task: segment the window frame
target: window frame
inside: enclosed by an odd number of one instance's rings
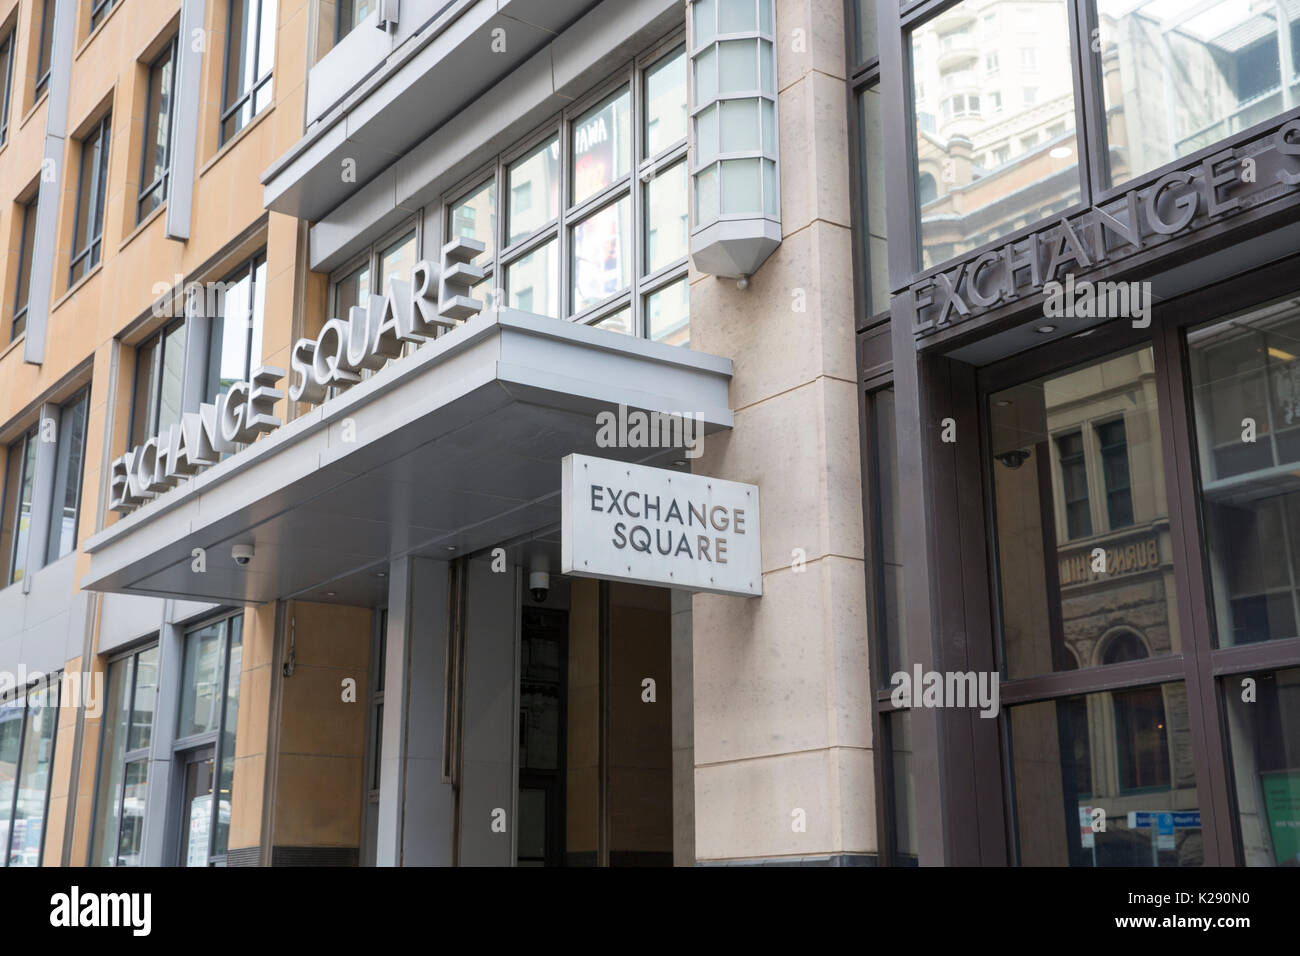
[[[230,26],[233,16],[234,5],[245,0],[226,0],[226,31],[221,90],[221,109],[218,122],[218,145],[222,146],[231,141],[252,123],[255,118],[275,103],[273,96],[262,109],[256,109],[256,97],[266,85],[270,85],[273,91],[274,65],[279,43],[273,43],[270,67],[263,76],[260,71],[260,53],[262,30],[269,27],[274,40],[278,40],[278,0],[269,0],[275,8],[275,20],[268,27],[261,21],[267,0],[246,0],[251,10],[255,7],[258,29],[253,51],[253,79],[247,89],[241,89],[233,102],[227,102],[231,64],[231,56],[236,40]],[[227,126],[230,119],[238,117],[238,111],[250,102],[253,108],[247,121],[238,125],[228,133]],[[237,42],[243,43],[242,33]]]
[[[454,239],[452,209],[490,183],[495,183],[496,206],[492,256],[481,261],[486,276],[480,286],[490,288],[493,301],[509,306],[508,269],[524,258],[555,241],[558,272],[552,263],[550,281],[560,281],[556,293],[560,320],[596,326],[629,310],[633,336],[649,338],[649,300],[689,275],[689,235],[685,254],[648,271],[646,264],[649,186],[658,176],[687,161],[688,134],[649,154],[646,124],[648,114],[645,91],[647,72],[676,54],[682,57],[689,71],[684,30],[676,30],[624,64],[562,110],[442,194],[441,231],[445,242]],[[630,246],[620,252],[630,271],[627,286],[575,312],[574,229],[626,199],[630,204]],[[629,169],[580,201],[574,203],[573,140],[575,121],[625,88],[629,97]],[[555,138],[558,142],[560,178],[558,214],[509,245],[508,172],[509,166]]]
[[[78,167],[78,185],[74,210],[72,244],[72,254],[69,262],[68,283],[69,288],[86,278],[101,262],[111,139],[112,112],[108,111],[97,121],[80,141],[80,154]],[[91,183],[86,184],[87,166],[86,150],[94,148],[90,164]],[[86,204],[86,236],[80,236],[83,200]]]
[[[92,32],[102,23],[117,4],[119,0],[89,0],[90,4],[89,23],[89,31]]]
[[[257,273],[259,266],[267,265],[267,249],[263,247],[246,258],[220,281],[223,289],[236,284],[247,277],[250,285],[249,313],[244,348],[244,367],[241,380],[249,381],[253,371],[266,356],[260,354],[261,342],[258,343],[260,359],[256,365],[252,360],[255,324],[252,320],[258,291]],[[203,375],[203,402],[212,402],[220,393],[220,349],[213,349],[213,340],[219,329],[224,338],[227,304],[227,295],[222,293],[220,315],[209,316],[207,334],[201,346],[204,350]],[[213,392],[213,374],[216,370],[217,392]],[[269,282],[269,265],[267,278],[263,285]]]
[[[149,215],[165,204],[168,198],[174,135],[175,101],[179,47],[179,33],[168,41],[161,52],[149,63],[147,72],[145,120],[143,132],[145,139],[141,153],[139,181],[141,185],[137,192],[136,207],[136,224],[140,223]],[[150,145],[148,141],[149,121],[155,109],[154,98],[154,71],[160,69],[165,59],[170,62],[170,76],[166,93],[167,111],[165,118],[167,126],[165,143],[160,147],[162,154],[161,173],[146,185],[145,181]],[[145,212],[145,203],[151,199],[156,191],[158,195],[157,204]]]

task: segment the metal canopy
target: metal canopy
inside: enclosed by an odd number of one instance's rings
[[[385,595],[388,562],[406,553],[446,558],[502,543],[559,524],[561,459],[570,451],[670,467],[684,457],[681,449],[597,447],[597,413],[624,405],[629,409],[701,415],[705,434],[732,427],[727,395],[732,366],[728,359],[512,310],[478,316],[421,348],[115,523],[86,542],[91,568],[80,584],[85,589],[228,603],[258,603],[294,597],[367,604]],[[255,554],[249,566],[238,567],[230,555],[233,544],[254,544]],[[203,549],[204,571],[195,570],[194,549]]]

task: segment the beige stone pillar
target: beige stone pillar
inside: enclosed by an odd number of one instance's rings
[[[782,244],[741,290],[734,281],[691,274],[691,346],[733,359],[735,372],[730,394],[735,429],[705,442],[705,454],[691,464],[694,472],[753,483],[761,489],[763,598],[697,595],[693,600],[695,851],[698,862],[872,854],[876,849],[858,412],[854,349],[849,171],[842,3],[837,0],[781,0],[777,5]]]

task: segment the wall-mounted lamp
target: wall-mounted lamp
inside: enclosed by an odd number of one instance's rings
[[[774,0],[693,0],[690,9],[690,27],[692,159],[691,173],[694,220],[690,248],[695,267],[703,273],[732,278],[751,276],[781,242],[777,123]]]

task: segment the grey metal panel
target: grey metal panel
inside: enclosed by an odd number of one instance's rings
[[[108,593],[103,595],[100,616],[98,652],[102,654],[110,654],[136,640],[156,633],[162,623],[165,602],[156,598],[122,594]]]
[[[179,30],[175,99],[172,117],[173,127],[168,190],[168,206],[165,216],[165,236],[170,239],[187,240],[190,235],[198,138],[197,121],[201,98],[202,68],[202,50],[196,50],[191,38],[204,29],[205,0],[182,0]]]
[[[322,118],[323,114],[374,71],[381,68],[394,47],[395,36],[377,27],[378,13],[376,8],[363,22],[353,29],[314,65],[309,72],[305,121],[309,126]],[[420,0],[407,0],[407,4],[414,5]]]
[[[57,245],[57,215],[63,187],[63,165],[77,0],[57,0],[55,8],[41,180],[34,237],[23,361],[32,364],[43,364],[53,282],[53,270]]]
[[[385,705],[381,741],[380,790],[375,852],[376,866],[388,867],[401,865],[402,843],[402,819],[405,767],[405,743],[407,732],[407,701],[410,697],[411,669],[409,664],[411,623],[411,566],[415,558],[401,557],[391,563],[388,569],[389,584],[384,684],[386,701],[400,702],[400,706]]]
[[[516,736],[518,724],[515,697],[518,681],[518,648],[516,639],[520,604],[517,593],[517,572],[494,573],[488,560],[474,560],[469,563],[460,824],[460,866],[510,866],[514,864],[513,835],[516,831],[514,766],[518,751]],[[504,832],[492,824],[504,816]]]
[[[450,865],[453,810],[453,796],[450,784],[442,783],[444,672],[448,634],[448,563],[415,557],[410,562],[409,624],[404,641],[409,678],[404,699],[406,735],[404,740],[402,866]],[[389,744],[385,733],[385,754]],[[386,732],[388,706],[385,710]]]

